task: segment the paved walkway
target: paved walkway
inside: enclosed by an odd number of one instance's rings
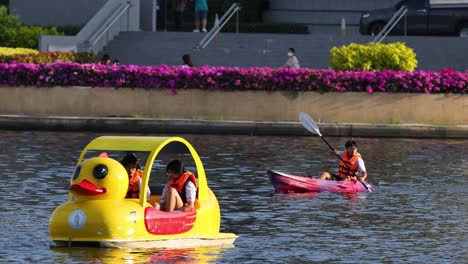
[[[123,133],[162,134],[228,134],[261,135],[302,136],[311,135],[299,122],[260,122],[238,121],[212,121],[190,120],[169,120],[109,117],[105,118],[75,117],[31,116],[1,115],[0,120],[0,129],[7,130],[23,130],[28,131],[35,130],[58,131],[83,131]],[[350,137],[393,137],[416,138],[463,139],[468,139],[468,125],[456,126],[435,126],[414,124],[394,125],[350,124],[334,124],[324,123],[318,124],[321,133],[325,136]]]

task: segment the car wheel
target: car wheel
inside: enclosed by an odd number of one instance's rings
[[[373,23],[369,28],[369,34],[372,35],[376,35],[384,28],[385,24],[381,22],[375,22],[377,23]]]

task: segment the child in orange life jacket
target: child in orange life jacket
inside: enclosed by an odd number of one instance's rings
[[[340,181],[355,180],[358,178],[355,176],[360,174],[358,173],[363,173],[359,180],[363,181],[367,178],[367,174],[364,162],[360,153],[357,152],[357,143],[354,141],[348,140],[345,144],[346,151],[339,151],[335,149],[331,154],[340,156],[343,161],[340,161],[339,166],[339,170],[338,174],[335,174],[327,172],[323,172],[320,177],[320,179],[333,180]]]
[[[161,210],[171,212],[175,210],[180,211],[189,211],[194,210],[194,205],[196,198],[197,187],[197,183],[194,172],[186,171],[185,172],[183,164],[180,160],[173,160],[169,162],[166,168],[166,173],[170,180],[168,184],[164,188],[160,200]]]
[[[139,193],[143,175],[143,171],[142,171],[137,158],[134,153],[129,153],[122,159],[121,163],[125,168],[128,174],[129,178],[129,187],[127,193],[126,198],[139,198]],[[147,189],[147,198],[149,202],[151,193],[148,187]],[[159,205],[156,203],[153,205],[159,209]]]

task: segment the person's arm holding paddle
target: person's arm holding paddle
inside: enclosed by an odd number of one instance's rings
[[[365,167],[364,162],[361,157],[359,160],[358,158],[358,164],[359,172],[363,173],[362,174],[358,179],[358,180],[363,181],[365,181],[367,178],[367,172]],[[361,163],[362,160],[362,165]]]

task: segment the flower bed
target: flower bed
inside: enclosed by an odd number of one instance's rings
[[[389,70],[379,71],[338,71],[330,70],[270,68],[264,67],[241,68],[213,67],[183,68],[179,66],[136,66],[132,65],[118,66],[111,66],[96,64],[62,63],[43,64],[1,63],[0,68],[0,85],[7,86],[28,86],[45,87],[62,86],[120,87],[170,89],[175,94],[180,89],[231,90],[299,91],[338,92],[348,91],[373,93],[378,92],[409,93],[449,93],[464,94],[468,93],[468,72],[458,72],[448,69],[440,72],[426,71],[393,71]]]

